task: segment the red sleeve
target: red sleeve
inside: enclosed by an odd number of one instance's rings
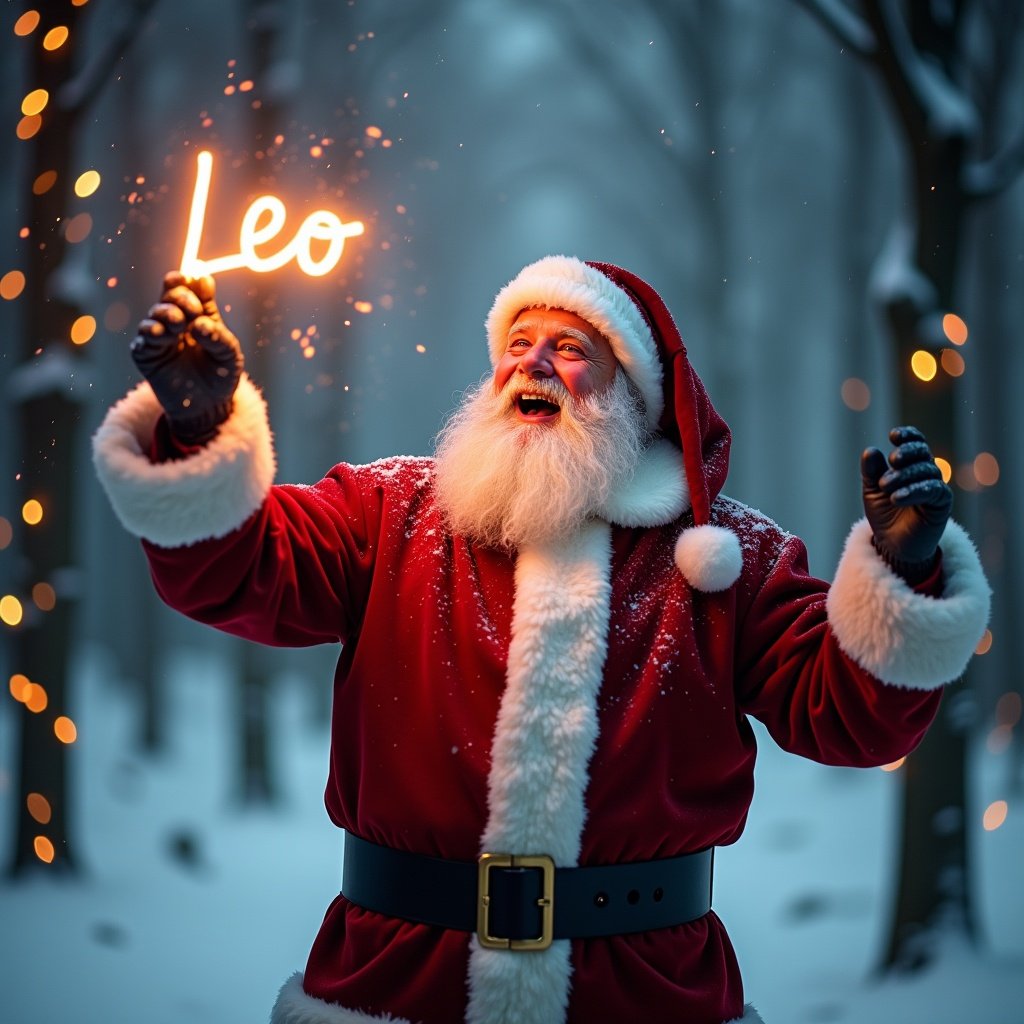
[[[303,646],[348,640],[359,627],[373,572],[381,514],[380,495],[371,488],[362,489],[351,467],[340,465],[313,487],[274,485],[261,507],[243,525],[223,537],[169,549],[142,541],[159,596],[173,608],[194,619],[247,639],[278,646]]]
[[[776,742],[784,749],[826,764],[866,767],[890,763],[911,751],[920,741],[938,709],[942,689],[911,689],[883,683],[860,667],[841,650],[827,619],[826,602],[828,584],[809,575],[805,548],[798,538],[789,538],[745,612],[738,637],[737,666],[741,710],[763,722]],[[933,595],[941,592],[941,565],[915,591]]]

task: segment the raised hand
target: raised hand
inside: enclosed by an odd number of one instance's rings
[[[891,568],[909,582],[916,583],[926,578],[934,566],[938,544],[951,511],[953,499],[952,491],[944,482],[924,436],[911,425],[890,430],[889,439],[896,446],[887,459],[878,448],[867,449],[860,458],[865,512],[873,533],[873,544]]]
[[[212,439],[231,412],[234,394],[244,363],[240,343],[224,322],[215,302],[215,285],[212,277],[189,278],[177,271],[165,274],[161,299],[139,324],[138,333],[131,345],[132,358],[149,383],[165,411],[173,434],[181,442],[188,445],[202,444]]]

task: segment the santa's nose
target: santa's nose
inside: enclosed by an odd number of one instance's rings
[[[542,345],[535,345],[520,358],[519,365],[519,371],[535,378],[547,378],[552,376],[554,371],[549,354]]]

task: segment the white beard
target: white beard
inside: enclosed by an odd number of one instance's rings
[[[575,401],[559,381],[514,375],[499,394],[489,377],[470,392],[438,436],[436,451],[436,495],[453,532],[488,546],[514,549],[571,534],[603,507],[609,496],[632,477],[639,459],[651,440],[640,395],[624,373],[617,369],[613,382],[603,391]],[[514,398],[522,392],[538,393],[556,402],[562,408],[556,423],[531,425],[515,419]]]

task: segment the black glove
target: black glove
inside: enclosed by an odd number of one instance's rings
[[[232,411],[234,393],[243,368],[243,358],[239,342],[223,321],[215,301],[215,285],[212,277],[189,278],[177,271],[165,275],[161,300],[139,324],[138,334],[131,344],[131,355],[138,368],[150,384],[165,412],[174,438],[187,445],[204,444],[213,438]]]
[[[861,458],[864,509],[873,533],[872,544],[892,569],[909,583],[916,584],[926,579],[935,566],[938,544],[950,514],[953,501],[952,491],[943,481],[924,436],[913,426],[891,429],[889,439],[896,447],[887,460],[878,448],[866,449]]]

